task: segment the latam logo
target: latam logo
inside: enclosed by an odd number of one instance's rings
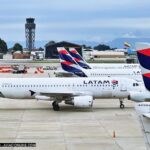
[[[118,81],[117,80],[113,80],[110,82],[114,85],[117,85],[118,83]]]
[[[108,80],[102,80],[104,81],[100,80],[89,80],[87,81],[83,81],[83,84],[110,84],[110,81]]]

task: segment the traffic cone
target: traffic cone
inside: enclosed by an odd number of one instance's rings
[[[113,138],[116,138],[116,134],[114,130],[113,133]]]

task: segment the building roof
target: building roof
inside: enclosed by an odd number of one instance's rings
[[[52,41],[48,42],[45,46],[45,47],[57,45],[66,43],[67,44],[73,45],[74,46],[81,47],[81,45],[69,42],[65,41],[63,41],[55,43],[54,41]]]
[[[94,51],[90,53],[93,55],[113,55],[111,56],[116,55],[124,55],[124,52],[120,52],[112,51]]]

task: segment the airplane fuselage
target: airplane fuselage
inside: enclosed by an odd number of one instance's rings
[[[102,64],[94,63],[89,63],[90,67],[93,69],[140,69],[139,64],[131,64],[119,63],[113,64],[115,63],[111,64],[107,63],[109,64],[100,63]]]
[[[86,70],[88,69],[82,69],[85,74],[89,77],[120,77],[134,79],[138,81],[142,81],[142,78],[140,69],[92,69]]]
[[[129,93],[128,91],[132,91],[131,90],[135,91],[141,88],[140,87],[139,85],[135,80],[123,78],[117,78],[119,77],[115,78],[22,78],[2,78],[0,82],[0,96],[5,98],[18,99],[26,99],[35,98],[35,95],[39,95],[42,93],[50,93],[50,94],[54,92],[56,93],[68,91],[73,92],[79,92],[84,94],[82,95],[90,95],[94,97],[92,98],[123,98],[127,97]]]

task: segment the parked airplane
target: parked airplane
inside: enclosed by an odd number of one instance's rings
[[[141,102],[143,103],[139,103],[135,105],[135,108],[140,122],[143,134],[144,134],[144,138],[146,143],[147,150],[150,150],[150,102]]]
[[[111,77],[109,76],[117,77],[125,77],[134,79],[138,81],[142,81],[142,78],[141,73],[139,69],[107,69],[84,69],[83,65],[81,64],[84,64],[82,60],[80,61],[76,57],[75,60],[73,58],[68,52],[65,48],[58,48],[58,51],[60,59],[61,65],[64,71],[68,72],[72,74],[74,74],[81,77]],[[76,55],[71,54],[75,57]],[[61,73],[64,75],[62,71]],[[72,50],[71,53],[73,53]],[[80,65],[80,66],[78,65],[79,63]],[[80,67],[82,66],[83,68]]]
[[[85,69],[139,69],[139,64],[123,64],[125,63],[119,64],[120,63],[112,64],[108,64],[100,63],[102,64],[94,63],[88,64],[83,58],[77,51],[75,48],[69,48],[69,52],[70,54],[73,58],[78,64],[79,66]]]
[[[144,83],[146,88],[144,89],[140,92],[130,93],[130,98],[133,100],[139,100],[150,101],[150,44],[148,43],[138,43],[137,42],[136,47],[137,54],[141,69]],[[135,105],[135,108],[138,115],[139,120],[141,124],[142,130],[144,134],[144,137],[146,142],[147,150],[150,150],[150,102],[143,102]]]
[[[150,101],[150,44],[148,43],[137,43],[136,46],[137,55],[140,65],[142,73],[143,80],[144,82],[145,88],[144,88],[140,91],[134,92],[130,92],[130,94],[128,98],[132,100],[139,101],[137,100]]]
[[[34,98],[38,100],[42,100],[53,101],[52,105],[54,110],[57,111],[59,110],[59,103],[63,101],[67,104],[73,105],[79,107],[92,107],[93,101],[94,99],[99,98],[115,98],[120,100],[120,108],[124,108],[123,99],[128,97],[130,91],[138,91],[141,87],[139,83],[134,80],[125,78],[118,78],[120,77],[114,78],[102,77],[100,78],[31,78],[23,78],[25,79],[19,78],[3,78],[0,83],[0,96],[5,98],[16,99],[27,99]]]

